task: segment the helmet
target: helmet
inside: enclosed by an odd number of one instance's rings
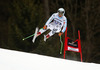
[[[58,13],[62,13],[64,15],[65,14],[65,10],[63,8],[59,8],[58,11]]]

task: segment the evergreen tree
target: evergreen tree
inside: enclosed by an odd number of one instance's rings
[[[21,1],[17,0],[14,0],[12,4],[11,3],[9,8],[10,16],[8,20],[9,28],[8,43],[8,45],[10,48],[11,49],[19,50],[24,51],[31,51],[32,49],[35,45],[32,44],[31,40],[32,38],[29,39],[25,41],[22,41],[23,38],[32,34],[33,34],[35,29],[38,25],[43,23],[43,20],[42,7],[39,1],[38,0],[38,4],[35,4],[35,1],[31,0],[19,0]]]

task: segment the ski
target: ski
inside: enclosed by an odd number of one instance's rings
[[[37,36],[37,33],[39,29],[40,28],[36,27],[34,36],[32,40],[33,44],[34,43]]]
[[[31,35],[22,39],[23,41],[35,35],[35,33]],[[42,27],[41,29],[43,29]]]

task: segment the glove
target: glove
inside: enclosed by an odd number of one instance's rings
[[[61,32],[60,31],[58,35],[60,36],[64,33]]]
[[[46,24],[43,28],[43,29],[47,29],[47,25]]]

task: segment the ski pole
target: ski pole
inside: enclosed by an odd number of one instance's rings
[[[22,39],[23,40],[25,40],[35,35],[33,34],[27,37]]]
[[[25,40],[35,35],[33,34],[27,37],[22,39],[23,40]],[[43,29],[42,27],[41,29]]]
[[[63,43],[60,35],[60,39],[61,45],[60,54],[62,54]]]

